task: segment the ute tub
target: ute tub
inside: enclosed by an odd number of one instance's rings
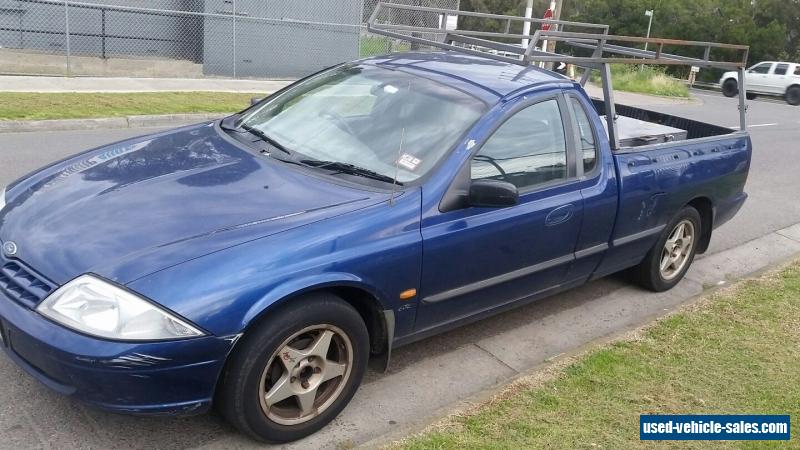
[[[644,109],[630,106],[617,104],[615,108],[617,114],[622,120],[618,119],[621,147],[618,151],[659,143],[672,141],[674,139],[658,139],[653,133],[654,128],[658,135],[673,136],[675,141],[682,140],[690,140],[731,135],[737,131],[729,128]],[[600,99],[592,99],[593,106],[600,116],[605,116],[605,102]],[[661,127],[643,126],[638,134],[635,128],[638,121],[657,125]],[[605,117],[603,117],[604,126],[606,126]]]

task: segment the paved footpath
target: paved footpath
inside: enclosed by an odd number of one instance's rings
[[[0,76],[0,91],[17,92],[146,92],[173,91],[206,91],[263,93],[276,91],[290,82],[285,80],[263,80],[208,78],[135,78],[113,77],[62,77],[40,76]]]

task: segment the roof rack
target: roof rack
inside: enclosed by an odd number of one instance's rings
[[[513,64],[526,66],[539,63],[560,62],[571,64],[587,69],[581,77],[580,84],[585,85],[592,69],[599,70],[601,76],[609,138],[613,149],[619,148],[610,64],[659,65],[684,65],[737,71],[740,85],[739,94],[740,130],[746,131],[746,91],[744,75],[749,54],[749,46],[709,42],[611,35],[608,25],[548,19],[530,18],[383,2],[379,2],[367,22],[368,32],[427,46],[489,58]],[[493,32],[447,28],[449,17],[469,17],[498,21],[505,24],[505,32]],[[576,49],[592,50],[592,56],[578,56],[548,52],[545,46],[537,47],[543,41],[560,43]],[[537,30],[531,35],[510,32],[515,23],[550,24],[550,30]],[[663,52],[665,46],[704,51],[702,59]],[[711,58],[714,50],[738,54],[737,58],[731,60]],[[558,26],[583,29],[591,32],[576,32],[558,31]],[[643,50],[631,45],[648,44],[655,46],[655,51]],[[416,23],[395,23],[414,17]],[[512,40],[524,40],[521,45],[507,43]],[[483,48],[501,52],[497,54],[476,49]],[[435,16],[438,20],[424,20]],[[434,22],[439,26],[429,26]]]

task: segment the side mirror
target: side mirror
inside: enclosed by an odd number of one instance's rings
[[[472,181],[469,191],[469,202],[470,206],[483,207],[506,207],[516,205],[519,200],[519,194],[516,186],[508,182],[490,179],[482,179]]]
[[[251,97],[250,101],[250,105],[253,106],[259,103],[264,98],[255,97]]]

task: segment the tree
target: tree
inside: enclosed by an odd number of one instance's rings
[[[750,45],[749,62],[753,63],[764,60],[787,59],[800,60],[800,0],[564,0],[563,19],[568,20],[608,24],[612,34],[643,36],[647,28],[648,17],[643,12],[649,9],[656,11],[651,36],[687,40],[721,42]],[[461,9],[464,10],[523,16],[526,0],[461,0]],[[487,31],[504,31],[505,22],[461,17],[460,28]],[[549,0],[535,0],[534,5],[534,15],[541,15],[549,5]],[[688,56],[702,56],[702,49],[688,54],[685,49],[673,49],[677,54],[682,52]],[[512,32],[521,32],[519,23],[517,29]],[[720,56],[725,51],[717,51]]]

